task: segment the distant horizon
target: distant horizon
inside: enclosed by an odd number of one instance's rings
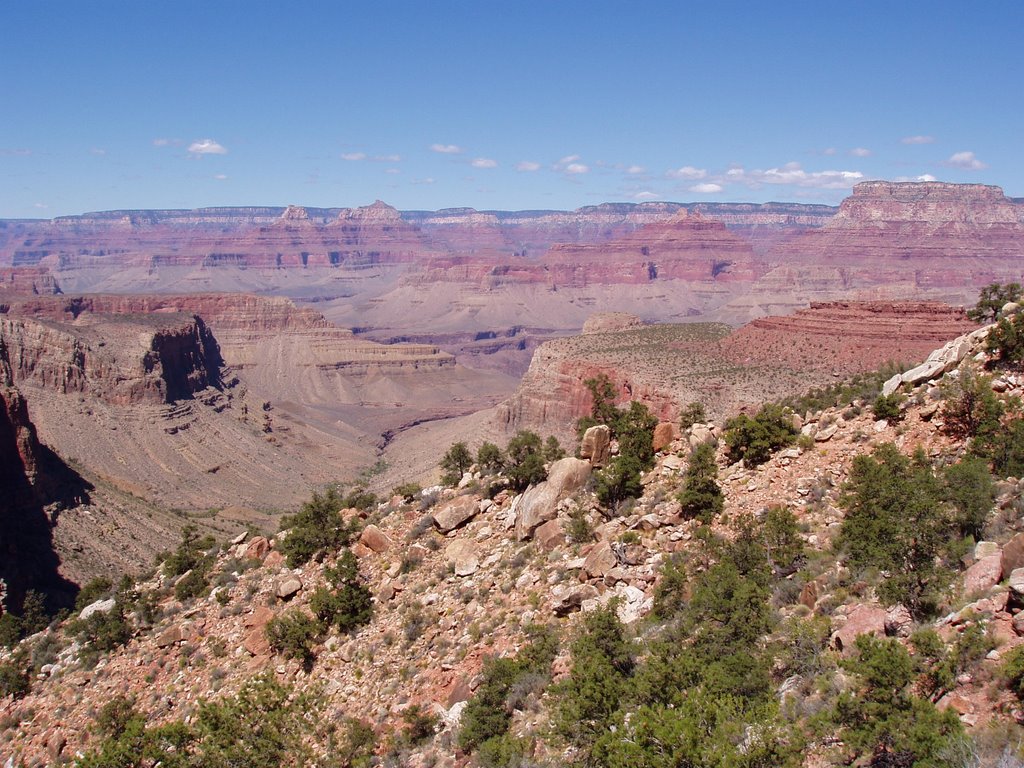
[[[449,211],[473,211],[479,213],[545,213],[572,212],[609,205],[643,206],[744,205],[760,206],[775,205],[793,205],[838,208],[842,201],[834,203],[812,202],[797,200],[772,199],[761,202],[752,200],[711,200],[705,199],[683,200],[650,200],[640,201],[618,200],[606,200],[599,203],[590,203],[572,208],[476,208],[472,206],[445,206],[437,208],[401,208],[379,198],[371,202],[353,205],[319,205],[303,203],[245,203],[180,207],[122,207],[58,214],[50,217],[32,216],[8,217],[0,216],[0,221],[50,221],[61,218],[73,218],[100,214],[142,212],[190,212],[207,210],[246,209],[278,209],[285,210],[291,206],[306,210],[329,211],[353,210],[368,207],[380,202],[402,213],[441,213]],[[1015,202],[1024,202],[1024,197],[1015,197],[1007,194],[999,185],[980,182],[969,182],[963,183],[931,181],[927,182],[907,181],[894,182],[882,179],[865,179],[862,183],[882,182],[896,184],[952,184],[956,186],[994,187],[1000,189],[1008,200]],[[852,190],[843,199],[852,194]]]
[[[869,179],[973,182],[983,176],[1013,196],[1024,195],[1024,156],[1018,139],[1024,118],[1017,73],[1024,4],[998,0],[971,7],[914,0],[898,4],[869,0],[854,6],[796,0],[783,4],[693,4],[657,0],[629,7],[610,0],[525,1],[514,5],[447,0],[433,4],[404,0],[356,5],[297,0],[286,7],[263,0],[239,4],[186,0],[162,5],[115,0],[85,5],[75,0],[7,0],[0,12],[5,34],[0,59],[6,114],[0,126],[0,218],[52,218],[87,211],[231,207],[240,199],[356,201],[382,199],[404,211],[468,206],[477,210],[572,210],[602,201],[793,202],[836,205],[857,182]]]

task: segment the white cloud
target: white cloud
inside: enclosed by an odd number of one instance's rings
[[[222,155],[227,154],[228,150],[216,141],[208,138],[193,141],[188,148],[188,152],[196,155],[215,154]]]
[[[717,183],[701,183],[692,186],[688,189],[692,192],[703,194],[711,194],[723,192],[724,187]]]
[[[828,156],[833,156],[837,154],[837,150],[833,147],[830,147],[823,150],[821,154]]]
[[[930,174],[923,174],[915,177],[901,176],[892,179],[897,182],[932,182],[937,181],[936,177]]]
[[[535,172],[541,168],[541,164],[533,161],[522,161],[517,164],[516,169],[517,171],[526,172]]]
[[[396,175],[401,173],[400,169],[396,168],[389,168],[385,170],[385,173],[391,175]]]
[[[564,171],[568,174],[577,175],[586,173],[590,170],[588,165],[580,163],[570,163],[565,166]]]
[[[488,158],[474,158],[471,163],[472,167],[482,169],[496,168],[498,164],[495,160]]]
[[[851,156],[863,158],[868,157],[872,155],[872,151],[869,149],[861,147],[850,149],[849,153]]]
[[[935,138],[928,135],[915,135],[902,138],[900,143],[907,145],[917,145],[930,144],[935,142]]]
[[[633,194],[632,198],[639,201],[659,199],[661,196],[655,193],[648,190],[644,190]]]
[[[646,169],[642,166],[636,165],[631,165],[626,169],[626,173],[632,175],[637,175],[645,173]]]
[[[436,180],[432,177],[427,177],[420,179],[414,179],[411,183],[415,185],[427,185],[434,184]]]
[[[860,171],[831,170],[812,172],[804,171],[799,163],[791,162],[779,168],[772,168],[765,170],[756,169],[748,171],[742,168],[732,168],[725,174],[728,181],[743,183],[752,188],[756,188],[764,184],[778,184],[821,189],[848,189],[866,177]]]
[[[564,157],[559,160],[555,165],[563,166],[572,163],[581,159],[580,155],[576,154],[572,154]]]
[[[384,155],[373,156],[372,160],[378,162],[400,162],[402,158],[399,154],[388,154]]]
[[[684,166],[678,169],[668,171],[666,175],[671,178],[687,180],[697,180],[706,178],[707,174],[706,170],[693,167],[694,166]]]
[[[227,180],[229,177],[225,174],[217,174],[212,177],[216,180]]]
[[[947,160],[945,164],[952,167],[968,170],[981,170],[989,167],[988,165],[979,160],[972,151],[964,151],[955,153]]]
[[[352,152],[350,153],[343,153],[340,158],[347,161],[360,161],[366,159],[366,154],[362,152]]]
[[[446,154],[458,154],[462,153],[463,149],[457,145],[451,144],[445,144],[435,143],[430,146],[430,150],[437,153]]]

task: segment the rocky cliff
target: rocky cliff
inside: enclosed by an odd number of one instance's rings
[[[885,363],[917,360],[946,341],[976,328],[961,308],[933,302],[837,302],[817,304],[792,316],[761,318],[732,332],[727,326],[710,324],[662,325],[603,329],[600,315],[593,324],[599,330],[544,343],[538,348],[517,392],[497,410],[497,423],[509,432],[525,428],[570,438],[577,418],[589,414],[593,403],[585,381],[602,373],[612,380],[621,401],[639,400],[661,419],[675,422],[683,405],[699,400],[713,418],[721,419],[760,402],[779,399],[832,383],[836,377],[875,370]]]

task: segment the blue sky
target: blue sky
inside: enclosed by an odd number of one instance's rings
[[[400,208],[572,208],[606,201],[691,200],[839,202],[858,179],[926,179],[999,184],[1009,195],[1024,196],[1024,88],[1020,76],[1024,4],[1017,2],[712,2],[389,2],[148,2],[0,0],[0,217],[46,217],[101,209],[249,205],[357,206],[380,198]]]

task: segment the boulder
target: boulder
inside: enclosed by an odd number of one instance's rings
[[[265,627],[261,626],[253,629],[243,638],[242,645],[246,652],[253,656],[268,656],[270,653],[270,647],[269,642],[266,636]]]
[[[599,594],[597,588],[591,585],[586,584],[572,588],[556,587],[552,592],[553,601],[552,609],[556,616],[564,616],[580,609],[584,601],[596,598]]]
[[[360,542],[376,553],[380,553],[389,549],[392,545],[391,539],[375,525],[372,524],[365,527],[361,533],[360,538]]]
[[[567,457],[554,462],[549,469],[548,479],[528,489],[519,499],[516,505],[515,532],[516,538],[521,541],[528,539],[541,524],[555,518],[557,514],[557,505],[559,501],[583,487],[591,473],[591,465],[588,461]]]
[[[610,453],[610,428],[606,425],[597,425],[587,429],[581,441],[580,454],[581,458],[588,459],[592,467],[602,467],[608,460]]]
[[[1005,578],[1016,569],[1024,567],[1024,533],[1018,533],[1003,547],[1001,559],[1001,577]]]
[[[944,372],[945,364],[943,361],[935,360],[927,361],[905,372],[901,376],[901,380],[904,384],[913,385],[935,378]]]
[[[96,601],[83,608],[80,614],[80,619],[85,620],[98,613],[108,613],[114,609],[116,602],[114,598],[109,598]]]
[[[297,576],[290,576],[281,580],[276,587],[275,593],[278,598],[284,600],[288,600],[295,596],[303,587],[302,581]]]
[[[975,561],[980,560],[991,555],[999,555],[1001,551],[999,546],[996,542],[988,541],[980,541],[976,543],[974,550],[974,557]]]
[[[806,583],[801,590],[798,600],[799,603],[809,609],[813,610],[820,595],[819,584],[813,580]]]
[[[173,625],[162,632],[156,641],[157,648],[166,648],[179,642],[183,639],[183,635],[180,625]]]
[[[902,605],[895,605],[887,610],[884,626],[885,634],[891,636],[904,637],[909,637],[913,627],[913,618],[908,609]]]
[[[838,630],[834,632],[831,639],[835,648],[844,655],[851,655],[854,650],[854,640],[860,635],[865,634],[884,635],[887,615],[886,610],[878,606],[861,604],[853,607],[849,613],[846,623]]]
[[[454,567],[455,575],[462,577],[469,576],[476,572],[479,567],[479,559],[477,545],[469,540],[460,538],[451,542],[445,550],[445,560]]]
[[[1024,607],[1024,568],[1019,568],[1012,571],[1009,575],[1008,580],[1009,592],[1007,600],[1007,606],[1011,609]]]
[[[618,565],[618,560],[608,541],[601,541],[593,547],[584,561],[583,570],[589,578],[602,578],[612,569]]]
[[[262,536],[257,536],[249,542],[245,549],[245,558],[262,560],[266,556],[270,549],[270,545],[268,539]]]
[[[814,438],[816,442],[824,442],[829,440],[838,432],[838,424],[833,424],[826,428],[816,432]]]
[[[676,424],[669,422],[660,422],[655,428],[652,440],[653,448],[654,452],[659,452],[669,446],[678,436],[678,428]]]
[[[981,558],[966,570],[963,577],[963,589],[966,596],[986,592],[999,583],[1002,572],[1001,556],[998,552]]]
[[[558,520],[554,519],[544,523],[537,528],[534,533],[534,538],[542,548],[547,551],[553,550],[565,542],[565,535]]]
[[[694,448],[702,444],[709,443],[713,444],[717,441],[712,428],[704,424],[695,424],[690,428],[689,441],[690,446]]]
[[[895,393],[902,383],[902,378],[901,374],[896,374],[884,382],[882,389],[882,395],[887,397]]]
[[[479,513],[479,502],[473,495],[463,495],[455,498],[443,504],[432,516],[435,526],[443,533],[447,533],[465,524]]]

